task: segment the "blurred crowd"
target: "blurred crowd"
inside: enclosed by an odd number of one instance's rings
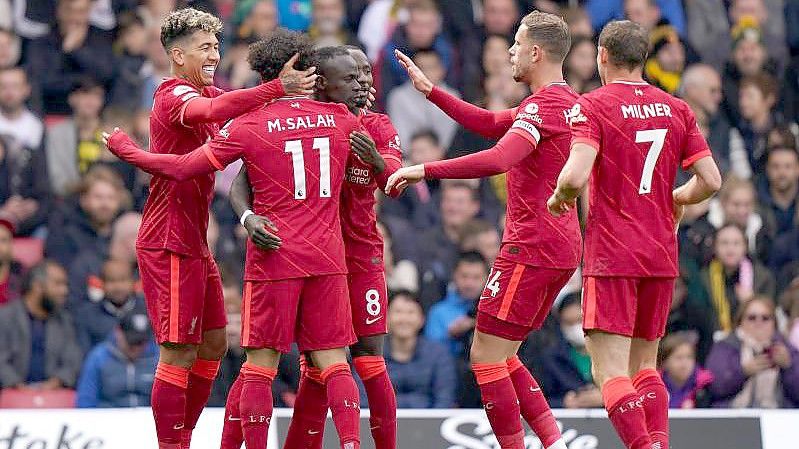
[[[376,109],[387,112],[399,133],[406,162],[424,163],[489,148],[494,142],[464,130],[414,90],[391,51],[401,49],[440,87],[490,110],[512,108],[530,92],[512,79],[508,51],[520,18],[534,8],[561,14],[572,29],[572,48],[565,62],[565,79],[580,94],[600,86],[595,65],[597,33],[610,19],[629,18],[650,31],[650,55],[645,68],[646,79],[690,104],[726,179],[718,197],[688,209],[679,231],[681,268],[659,362],[674,407],[799,407],[799,155],[796,136],[799,117],[799,1],[795,0],[137,0],[0,0],[0,387],[7,390],[75,389],[77,407],[147,406],[157,356],[138,283],[134,243],[148,191],[149,176],[114,158],[102,145],[101,132],[118,125],[146,147],[153,91],[171,67],[158,39],[160,19],[177,7],[192,6],[223,18],[222,57],[215,83],[226,90],[252,86],[259,81],[246,62],[247,47],[279,26],[308,32],[318,46],[354,44],[363,46],[373,63],[377,93]],[[500,244],[506,196],[504,176],[481,180],[420,182],[398,199],[379,198],[380,229],[385,238],[385,268],[391,296],[386,358],[400,407],[480,407],[479,395],[466,361],[477,301]],[[520,356],[537,377],[554,408],[602,407],[601,395],[594,385],[581,327],[580,280],[577,275],[558,296],[546,325],[523,344]],[[220,405],[241,364],[239,307],[246,235],[226,198],[238,165],[218,174],[208,239],[223,273],[230,345],[210,404]],[[299,376],[296,353],[284,357],[274,391],[278,405],[292,406]]]

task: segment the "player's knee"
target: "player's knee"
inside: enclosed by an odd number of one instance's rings
[[[216,332],[208,331],[204,336],[203,342],[200,346],[199,351],[199,357],[208,360],[221,360],[224,356],[227,350],[227,339],[223,328],[220,332]]]
[[[194,345],[170,343],[166,342],[161,344],[160,349],[160,362],[176,366],[180,366],[186,368],[190,368],[196,359],[198,354],[198,348]]]
[[[383,335],[362,337],[354,344],[350,346],[350,352],[352,357],[371,356],[383,356],[383,344],[384,340]]]

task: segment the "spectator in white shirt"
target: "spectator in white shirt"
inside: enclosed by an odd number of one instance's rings
[[[25,103],[30,96],[31,90],[26,73],[20,66],[10,68],[0,69],[0,133],[12,136],[18,144],[31,149],[38,149],[41,145],[43,130],[43,122],[29,110]]]

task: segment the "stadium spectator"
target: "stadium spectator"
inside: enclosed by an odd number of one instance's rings
[[[141,99],[145,80],[143,74],[147,60],[146,56],[148,45],[148,31],[145,27],[143,19],[134,13],[126,13],[119,18],[118,38],[115,44],[116,49],[115,60],[116,73],[113,82],[110,86],[109,95],[109,106],[134,111],[141,106]]]
[[[21,56],[21,43],[19,37],[8,28],[0,27],[0,69],[5,69],[14,67],[19,63]]]
[[[22,146],[12,137],[0,133],[0,215],[12,221],[15,225],[18,236],[29,236],[36,231],[41,229],[42,225],[46,222],[48,213],[49,186],[47,168],[41,149]]]
[[[447,348],[420,335],[425,320],[421,306],[412,293],[400,290],[391,297],[388,312],[389,333],[386,339],[385,357],[388,372],[396,392],[398,408],[448,408],[454,406],[457,382],[455,364]]]
[[[694,337],[688,332],[676,332],[668,335],[661,341],[658,366],[669,395],[669,408],[676,408],[689,409],[706,407],[707,398],[707,387],[713,380],[713,374],[709,371],[700,367],[697,362]]]
[[[51,215],[45,253],[68,268],[79,251],[93,250],[100,254],[107,253],[113,222],[129,201],[128,194],[119,176],[111,169],[101,166],[95,166],[84,176],[79,189],[77,201],[70,199],[59,210]]]
[[[277,28],[279,18],[277,6],[274,0],[248,0],[246,1],[238,2],[232,21],[234,25],[235,36],[243,40],[249,41],[253,42],[266,37]]]
[[[372,0],[364,10],[361,16],[357,31],[358,40],[364,44],[367,55],[373,63],[377,63],[385,45],[391,37],[398,24],[407,21],[408,12],[404,6],[404,2],[397,2],[394,0]]]
[[[799,152],[794,148],[783,146],[776,146],[767,151],[765,169],[767,182],[759,192],[761,210],[764,216],[764,220],[775,229],[777,237],[799,228]]]
[[[392,90],[408,80],[406,72],[394,55],[394,50],[398,49],[411,57],[421,50],[430,50],[439,56],[438,65],[443,68],[438,72],[442,81],[445,76],[451,85],[458,85],[451,81],[455,79],[453,46],[442,33],[442,17],[433,0],[417,0],[408,8],[408,22],[396,28],[382,51],[379,69],[379,89],[381,93],[381,98],[385,99]],[[428,70],[433,63],[426,61],[423,70]],[[403,138],[402,131],[399,136]]]
[[[70,92],[68,101],[73,113],[72,117],[57,124],[48,129],[45,141],[45,150],[52,192],[59,197],[64,197],[69,193],[69,189],[79,182],[81,175],[85,173],[92,164],[98,161],[105,150],[101,138],[101,112],[104,105],[104,88],[90,78],[85,78]]]
[[[787,314],[788,320],[786,328],[786,335],[788,340],[795,349],[799,350],[799,276],[791,283],[781,295],[779,303],[783,311]]]
[[[83,351],[87,353],[98,344],[106,340],[113,329],[119,324],[122,317],[137,308],[143,309],[144,305],[143,299],[135,294],[135,282],[132,267],[128,262],[121,260],[109,260],[103,264],[101,278],[103,295],[101,300],[96,302],[86,299],[76,306],[74,314],[78,341]]]
[[[591,37],[578,37],[573,40],[571,49],[564,63],[564,77],[575,92],[580,93],[586,93],[600,85],[596,64],[596,58],[597,48]]]
[[[706,366],[713,374],[715,380],[708,386],[713,407],[750,408],[793,408],[799,404],[799,351],[787,344],[783,338],[776,330],[775,309],[772,300],[765,298],[755,298],[743,305],[738,313],[736,321],[736,330],[725,339],[715,344],[708,358]]]
[[[0,134],[6,134],[12,136],[19,145],[32,149],[40,149],[44,129],[42,121],[27,108],[26,103],[31,94],[31,88],[26,73],[22,67],[10,67],[8,68],[0,68]]]
[[[724,3],[717,0],[694,0],[689,2],[684,2],[686,16],[687,34],[688,42],[698,53],[702,62],[711,66],[718,71],[722,70],[729,57],[731,44],[730,26]]]
[[[459,255],[452,275],[452,284],[448,287],[446,296],[441,299],[430,307],[424,332],[425,338],[446,345],[453,356],[460,358],[465,356],[465,348],[463,336],[474,328],[474,318],[468,314],[482,293],[485,279],[488,274],[488,268],[485,260],[478,252],[467,252]]]
[[[632,14],[631,20],[640,20],[642,25],[653,21],[652,17],[656,14],[663,17],[670,24],[676,28],[682,36],[685,32],[685,18],[682,1],[677,0],[586,0],[585,5],[586,10],[591,18],[593,29],[599,31],[606,23],[616,19],[622,19],[628,12]]]
[[[107,32],[91,26],[89,20],[91,0],[58,0],[56,12],[56,25],[48,35],[31,41],[26,52],[27,69],[31,80],[35,80],[34,87],[40,96],[44,114],[68,114],[70,110],[66,100],[76,84],[85,77],[92,77],[102,85],[108,85],[114,73],[114,59],[112,51],[111,35]]]
[[[228,347],[225,355],[221,361],[219,375],[213,385],[208,405],[224,407],[228,393],[234,380],[238,375],[241,367],[245,360],[244,351],[240,346],[241,338],[241,311],[242,289],[241,285],[228,269],[222,270],[223,290],[227,320],[226,330]]]
[[[459,235],[459,244],[461,252],[467,252],[474,251],[480,253],[490,266],[492,265],[498,254],[500,247],[501,237],[496,227],[490,223],[484,220],[475,219],[468,222],[461,228]]]
[[[733,176],[727,178],[724,182],[718,196],[718,201],[711,200],[708,221],[717,229],[728,223],[734,224],[744,229],[748,245],[748,253],[753,254],[762,261],[768,253],[773,238],[766,227],[763,219],[757,211],[757,195],[754,186],[751,181],[742,179]]]
[[[778,73],[776,62],[770,58],[763,42],[761,29],[755,24],[750,21],[743,21],[731,30],[733,41],[733,48],[730,59],[726,64],[722,74],[723,110],[734,127],[740,126],[741,118],[739,108],[739,86],[742,79],[763,73],[769,74],[773,76]]]
[[[787,49],[784,4],[789,2],[779,1],[751,0],[731,0],[729,6],[729,16],[731,24],[738,24],[751,21],[759,25],[763,32],[763,39],[766,49],[771,57],[778,63],[786,60],[788,54]]]
[[[582,314],[579,293],[572,293],[563,298],[557,307],[557,312],[559,325],[556,330],[557,340],[556,344],[542,354],[540,376],[539,381],[552,408],[594,408],[602,406],[602,399],[600,390],[594,385],[591,370],[591,360],[585,348],[585,339],[582,327]]]
[[[674,27],[667,25],[658,25],[650,33],[650,48],[649,57],[645,65],[644,74],[646,79],[652,84],[671,94],[676,92],[680,84],[682,73],[686,64],[686,49],[684,44],[680,39]]]
[[[580,7],[570,7],[563,11],[563,17],[569,27],[569,31],[572,37],[573,42],[582,38],[592,38],[594,35],[594,31],[591,24],[591,19],[585,9]]]
[[[507,37],[500,35],[490,35],[486,40],[483,46],[482,55],[482,66],[483,76],[489,76],[508,73],[512,70],[508,54],[509,49],[511,45]],[[480,84],[478,80],[476,84]]]
[[[729,152],[729,143],[731,126],[727,118],[719,110],[722,99],[721,83],[721,77],[716,69],[706,64],[694,64],[687,67],[682,76],[680,87],[678,91],[680,97],[688,103],[695,115],[697,123],[705,136],[722,173],[725,174],[731,170],[740,177],[747,177],[748,169],[744,168],[742,173],[741,168],[732,167]]]
[[[53,261],[45,260],[33,267],[27,274],[22,287],[22,300],[10,303],[0,308],[0,364],[0,386],[16,388],[56,389],[64,387],[73,388],[82,362],[82,354],[75,335],[72,319],[63,309],[68,290],[66,273],[63,267]]]
[[[775,108],[778,93],[776,80],[765,74],[758,74],[742,79],[739,86],[739,104],[740,120],[737,128],[748,158],[749,164],[753,173],[762,173],[764,168],[769,135],[777,121],[775,114]],[[735,142],[731,142],[731,146],[741,145]]]
[[[442,111],[433,104],[426,100],[425,96],[416,90],[410,80],[390,91],[387,98],[387,110],[402,142],[410,142],[412,137],[417,133],[424,130],[431,129],[435,132],[443,148],[448,148],[457,129],[457,124]],[[421,68],[432,82],[444,90],[454,95],[459,96],[458,92],[444,82],[445,68],[438,53],[431,51],[417,51],[413,58],[414,62]]]
[[[0,307],[10,302],[17,301],[20,297],[20,285],[23,272],[21,265],[17,262],[13,260],[13,246],[14,224],[7,219],[0,216]]]
[[[147,62],[143,68],[142,76],[143,80],[142,95],[140,101],[140,108],[147,111],[152,109],[154,94],[155,91],[163,79],[170,76],[170,59],[160,43],[160,28],[157,27],[148,31],[150,33],[146,52]],[[220,67],[217,67],[217,77],[221,74]]]
[[[695,342],[697,357],[700,362],[704,362],[712,346],[715,328],[712,314],[708,312],[709,299],[701,279],[698,267],[692,262],[680,262],[680,275],[675,281],[672,301],[666,327],[666,334],[677,332],[690,332],[695,335]]]
[[[659,25],[670,23],[662,17],[660,8],[656,2],[649,0],[625,0],[623,3],[624,15],[627,19],[640,24],[646,31],[651,33]]]
[[[477,216],[480,209],[479,192],[467,182],[459,181],[448,181],[442,183],[439,206],[440,214],[440,221],[422,233],[416,242],[418,259],[417,264],[421,273],[420,300],[423,307],[426,311],[433,302],[438,300],[445,294],[447,284],[451,277],[458,253],[458,239],[461,228],[469,221]]]
[[[384,251],[384,262],[387,287],[389,291],[397,291],[401,290],[410,292],[416,294],[419,289],[418,269],[410,260],[405,259],[395,260],[393,249],[393,241],[391,235],[385,225],[378,222],[377,227],[383,239]]]
[[[773,298],[776,292],[776,284],[773,274],[758,261],[747,256],[747,250],[746,237],[743,231],[738,225],[728,224],[720,228],[716,233],[714,246],[716,255],[707,268],[703,270],[702,277],[710,303],[710,309],[714,317],[714,325],[717,330],[728,333],[734,330],[734,319],[742,305],[749,301],[757,295],[763,295]]]
[[[678,239],[681,259],[686,259],[694,263],[698,267],[702,267],[709,263],[713,256],[713,236],[715,233],[715,227],[708,221],[708,215],[710,200],[705,201],[694,205],[686,206],[685,211],[678,230]]]
[[[308,34],[314,42],[317,48],[339,45],[360,45],[354,34],[345,27],[345,6],[343,0],[313,0],[311,3],[312,7],[311,12],[312,21],[308,30]]]
[[[137,307],[122,314],[102,343],[90,351],[83,366],[76,390],[76,407],[81,408],[102,408],[145,407],[149,406],[154,373],[157,363],[157,347],[154,343],[152,330],[147,316],[143,307]]]

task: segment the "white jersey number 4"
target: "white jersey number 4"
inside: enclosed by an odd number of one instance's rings
[[[652,179],[656,164],[663,148],[668,129],[654,129],[652,130],[644,130],[636,132],[635,143],[651,143],[645,161],[639,187],[639,194],[647,194],[651,192],[652,183]]]
[[[305,166],[303,150],[302,144],[300,140],[285,141],[285,147],[284,152],[291,153],[293,169],[295,199],[302,200],[307,198]],[[330,185],[330,140],[327,136],[323,138],[314,138],[313,143],[313,149],[318,150],[320,155],[320,165],[319,194],[321,198],[328,198],[331,196]]]

